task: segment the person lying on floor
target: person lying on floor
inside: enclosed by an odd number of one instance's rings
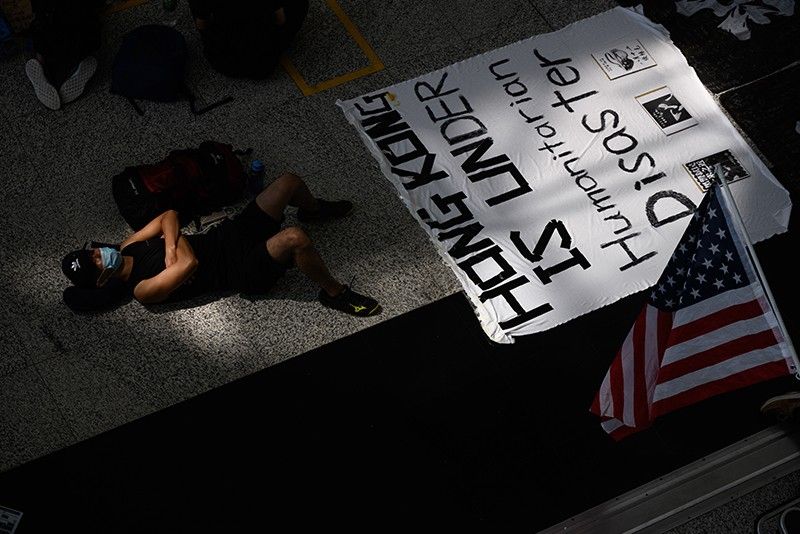
[[[269,185],[236,216],[225,220],[204,234],[186,235],[181,234],[177,211],[167,211],[123,241],[119,247],[86,248],[68,253],[62,260],[62,271],[72,283],[80,288],[100,288],[110,281],[120,282],[135,299],[144,304],[149,304],[187,299],[210,291],[233,290],[248,294],[264,294],[293,265],[320,287],[319,299],[323,305],[356,316],[364,317],[378,314],[382,310],[375,299],[358,293],[332,276],[306,233],[298,227],[281,228],[286,206],[298,207],[298,219],[302,222],[321,222],[349,214],[354,206],[348,200],[330,201],[315,198],[301,178],[286,172]]]

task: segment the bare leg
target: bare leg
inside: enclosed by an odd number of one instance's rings
[[[322,288],[330,296],[336,296],[344,290],[344,286],[331,275],[319,254],[313,246],[309,237],[302,229],[295,227],[290,227],[281,231],[266,241],[267,251],[273,259],[284,264],[292,263],[312,281]]]
[[[260,209],[279,222],[282,218],[284,211],[287,206],[297,207],[310,212],[315,212],[318,208],[317,199],[313,196],[305,183],[300,177],[291,173],[285,173],[279,177],[259,194],[255,200]]]

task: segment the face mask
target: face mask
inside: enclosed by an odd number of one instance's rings
[[[122,258],[120,252],[116,249],[104,247],[99,249],[100,251],[102,263],[104,269],[109,269],[114,270],[118,269],[122,262]]]

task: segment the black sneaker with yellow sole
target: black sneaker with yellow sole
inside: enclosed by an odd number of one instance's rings
[[[352,315],[360,317],[365,317],[377,315],[381,312],[381,307],[375,299],[358,293],[352,290],[349,286],[345,285],[343,291],[338,295],[334,297],[329,296],[324,290],[320,290],[319,295],[319,300],[325,306]]]
[[[302,222],[323,222],[329,220],[343,217],[351,213],[353,209],[353,203],[346,200],[330,201],[321,199],[317,199],[318,209],[312,212],[299,209],[297,213],[298,220]]]

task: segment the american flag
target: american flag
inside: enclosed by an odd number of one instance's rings
[[[778,320],[769,303],[743,239],[739,234],[725,199],[715,185],[709,191],[694,216],[661,277],[651,291],[644,307],[612,363],[590,410],[602,418],[602,427],[616,440],[647,427],[660,415],[723,393],[796,371],[792,351],[781,332]]]

